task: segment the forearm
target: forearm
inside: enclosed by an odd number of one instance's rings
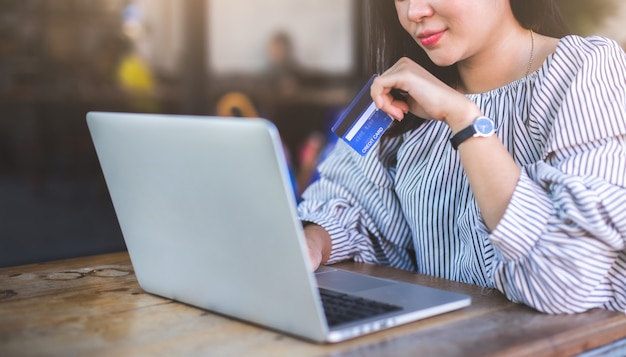
[[[495,135],[487,138],[473,138],[460,145],[458,150],[462,161],[463,168],[468,178],[471,188],[481,212],[482,217],[490,231],[494,230],[504,215],[520,177],[520,170],[504,147]]]
[[[482,217],[490,230],[494,230],[505,213],[520,176],[520,170],[509,153],[499,140],[496,134],[488,137],[472,137],[464,141],[458,148],[463,168],[466,174],[477,203],[481,211]],[[475,118],[481,115],[480,111],[475,104],[467,101],[467,108],[463,110],[452,112],[446,117],[446,122],[454,134],[471,125]]]

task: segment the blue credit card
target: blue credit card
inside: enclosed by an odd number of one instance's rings
[[[370,87],[374,79],[378,75],[374,74],[354,99],[348,107],[341,115],[331,129],[337,136],[341,138],[358,153],[365,156],[375,145],[393,121],[391,117],[383,111],[377,109],[370,95]]]

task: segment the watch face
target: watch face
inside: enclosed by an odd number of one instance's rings
[[[493,134],[495,130],[494,126],[494,122],[489,118],[485,117],[478,117],[474,123],[474,127],[476,131],[476,135],[484,136],[488,136]]]

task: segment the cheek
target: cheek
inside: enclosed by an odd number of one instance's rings
[[[400,19],[400,23],[402,27],[405,31],[410,33],[410,22],[401,18]]]
[[[410,30],[409,29],[409,21],[406,15],[407,13],[407,4],[406,6],[407,1],[395,1],[395,5],[397,17],[398,18],[401,25],[404,29],[406,31]]]

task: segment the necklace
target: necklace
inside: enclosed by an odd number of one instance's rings
[[[534,50],[535,46],[534,35],[534,31],[531,29],[529,29],[531,40],[531,47],[530,56],[526,71],[525,77],[527,77],[530,73],[534,60]],[[451,86],[454,88],[458,91],[460,91],[460,86],[459,82],[460,78],[456,78],[453,85]]]
[[[530,57],[527,68],[525,76],[528,76],[530,73],[534,59],[534,45],[535,47],[534,38],[534,33],[532,29],[529,29],[531,38],[531,48]]]

